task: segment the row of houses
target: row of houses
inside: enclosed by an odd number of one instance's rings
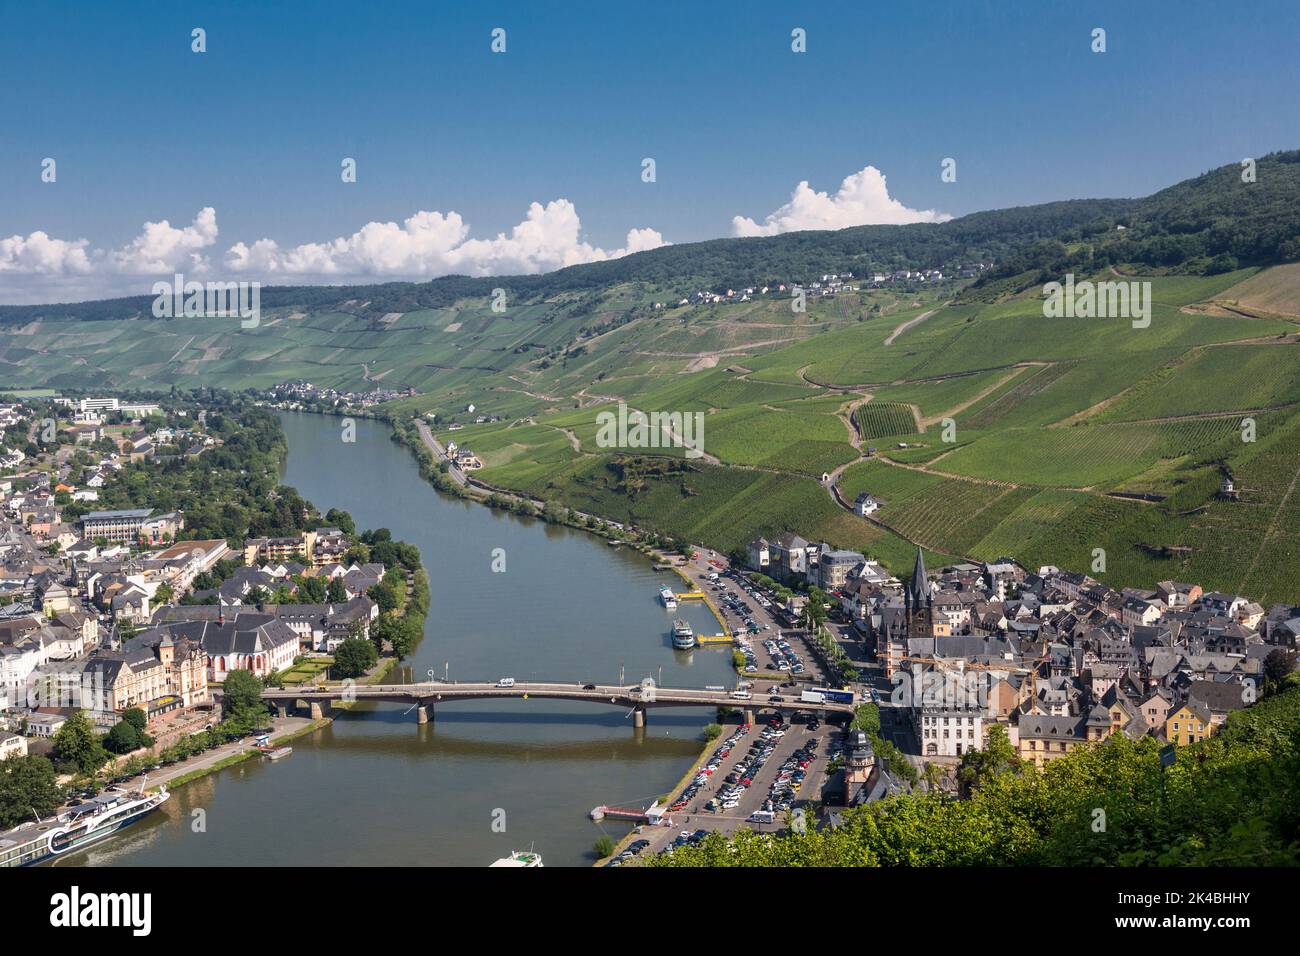
[[[919,551],[906,585],[861,554],[812,543],[788,531],[774,539],[758,538],[746,549],[749,568],[790,585],[817,585],[830,594],[835,613],[853,626],[894,686],[892,705],[905,708],[921,758],[955,758],[984,745],[989,727],[1001,723],[1022,758],[1041,765],[1083,744],[1120,733],[1188,744],[1210,737],[1231,712],[1247,706],[1261,693],[1268,668],[1293,669],[1300,630],[1300,607],[1280,604],[1268,609],[1242,595],[1204,591],[1199,585],[1164,580],[1151,589],[1114,589],[1086,575],[1049,566],[1029,571],[1011,559],[952,564],[931,576]]]
[[[842,610],[853,618],[900,694],[899,704],[907,708],[923,757],[960,757],[966,750],[982,747],[989,725],[1000,722],[1023,759],[1040,764],[1115,733],[1188,744],[1210,737],[1231,712],[1250,705],[1262,691],[1267,665],[1293,669],[1296,637],[1300,632],[1300,608],[1280,604],[1268,611],[1246,598],[1163,581],[1155,589],[1118,592],[1085,576],[1049,567],[1030,573],[1011,560],[949,566],[933,577],[926,574],[920,554],[907,588],[858,587],[839,594]]]

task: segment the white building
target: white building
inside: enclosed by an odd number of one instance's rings
[[[854,509],[855,513],[863,517],[871,514],[880,508],[880,502],[868,493],[864,492],[855,498]]]

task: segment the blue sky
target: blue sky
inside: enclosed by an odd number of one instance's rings
[[[402,222],[419,211],[458,212],[470,237],[490,239],[523,221],[531,202],[570,201],[585,244],[609,254],[625,246],[628,229],[650,228],[672,243],[733,235],[735,215],[763,222],[802,180],[834,194],[843,179],[871,165],[887,176],[889,195],[909,208],[950,214],[1075,197],[1143,195],[1217,165],[1300,145],[1299,3],[1267,0],[1238,9],[1207,0],[854,3],[793,4],[732,0],[685,3],[38,3],[4,1],[0,6],[0,240],[40,232],[107,257],[131,244],[147,221],[189,227],[201,208],[212,207],[219,236],[194,241],[216,270],[231,244],[272,238],[279,250],[351,236],[369,222]],[[26,265],[11,242],[9,271],[0,250],[0,302],[139,291],[103,260],[79,271]],[[516,262],[508,248],[455,259],[490,270]],[[336,281],[377,278],[356,256],[337,259]],[[495,56],[488,48],[493,27],[507,29],[507,53]],[[357,159],[358,182],[340,182],[341,158]],[[193,27],[207,30],[208,53],[190,52]],[[1089,51],[1092,28],[1106,28],[1107,53]],[[957,159],[957,182],[940,182],[940,160]],[[39,179],[44,157],[57,159],[57,183]],[[808,53],[792,53],[790,32],[806,29]],[[641,182],[642,158],[656,159],[657,182]]]

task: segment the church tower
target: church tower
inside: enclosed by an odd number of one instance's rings
[[[905,589],[904,596],[907,615],[909,637],[933,637],[931,596],[921,549],[918,547],[912,575]]]

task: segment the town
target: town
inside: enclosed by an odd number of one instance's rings
[[[792,814],[815,813],[814,826],[836,827],[844,810],[912,791],[958,795],[966,762],[993,747],[1007,747],[1020,763],[1039,767],[1115,735],[1184,747],[1201,743],[1294,671],[1300,609],[1174,581],[1118,591],[1085,574],[1050,566],[1027,569],[1012,558],[948,564],[930,573],[919,548],[906,579],[866,553],[809,541],[791,531],[753,541],[724,558],[702,545],[678,548],[641,529],[610,523],[610,530],[685,576],[714,611],[734,654],[736,699],[745,701],[741,724],[678,794],[647,810],[599,809],[659,826],[634,829],[606,865],[619,865],[700,843],[710,832],[786,832]],[[160,403],[94,395],[73,399],[53,395],[0,405],[7,473],[0,477],[0,757],[51,756],[66,782],[88,794],[145,770],[175,775],[196,752],[195,737],[217,747],[278,722],[259,704],[256,719],[240,719],[241,684],[308,689],[380,668],[418,642],[418,621],[392,627],[419,562],[382,535],[358,534],[346,512],[316,513],[307,502],[268,501],[282,527],[247,521],[243,537],[195,535],[211,522],[202,499],[177,508],[175,495],[137,487],[143,474],[188,468],[244,473],[254,452],[236,406],[174,399]],[[856,717],[787,711],[832,700],[856,704]],[[102,739],[100,765],[76,765],[74,740]],[[444,458],[458,471],[481,467],[475,455],[448,442]],[[751,752],[728,774],[712,774],[750,732]],[[852,505],[858,517],[870,517],[883,502],[864,491]],[[733,725],[741,711],[724,706],[716,719]],[[695,832],[672,829],[681,818],[697,820]],[[304,726],[281,709],[278,727]],[[305,382],[284,394],[307,395]]]
[[[392,540],[386,531],[358,533],[346,512],[330,511],[324,519],[305,501],[286,512],[294,534],[193,538],[182,508],[99,508],[100,495],[119,496],[146,474],[174,474],[189,462],[194,474],[244,474],[251,460],[214,461],[246,428],[229,409],[121,403],[117,398],[49,399],[0,406],[11,470],[0,478],[0,758],[51,757],[62,781],[85,794],[243,738],[255,729],[299,726],[273,719],[257,701],[261,688],[380,674],[419,639],[428,592],[415,548]],[[0,865],[24,861],[19,840],[0,841]],[[234,675],[245,681],[244,713],[232,704]],[[146,498],[166,494],[146,486]],[[290,503],[279,495],[270,507]]]
[[[859,278],[851,271],[839,273],[824,273],[806,281],[790,281],[774,280],[765,285],[736,288],[727,287],[716,290],[698,290],[676,302],[676,307],[746,302],[763,297],[794,296],[801,290],[810,296],[826,298],[868,290],[889,288],[911,290],[975,278],[990,267],[990,263],[978,262],[973,264],[939,268],[874,271]],[[654,302],[652,307],[657,310],[673,307],[670,303]]]
[[[606,867],[672,857],[679,848],[699,846],[714,832],[733,837],[742,826],[761,834],[786,832],[791,825],[838,827],[845,809],[878,802],[911,791],[958,797],[974,760],[999,752],[1038,770],[1086,745],[1100,745],[1114,734],[1136,742],[1150,737],[1173,753],[1211,738],[1233,712],[1243,711],[1294,674],[1300,607],[1280,604],[1266,610],[1246,597],[1202,590],[1194,584],[1162,580],[1155,589],[1112,589],[1084,574],[1048,566],[1029,571],[1010,558],[948,565],[931,574],[919,550],[906,583],[865,555],[787,534],[756,540],[729,562],[696,550],[679,565],[702,592],[713,591],[725,626],[734,626],[740,705],[759,716],[723,738],[682,789],[649,809],[597,808],[643,824],[617,846],[607,846]],[[857,717],[782,715],[785,702],[840,699],[859,701]],[[727,773],[724,765],[745,747],[749,749]]]

